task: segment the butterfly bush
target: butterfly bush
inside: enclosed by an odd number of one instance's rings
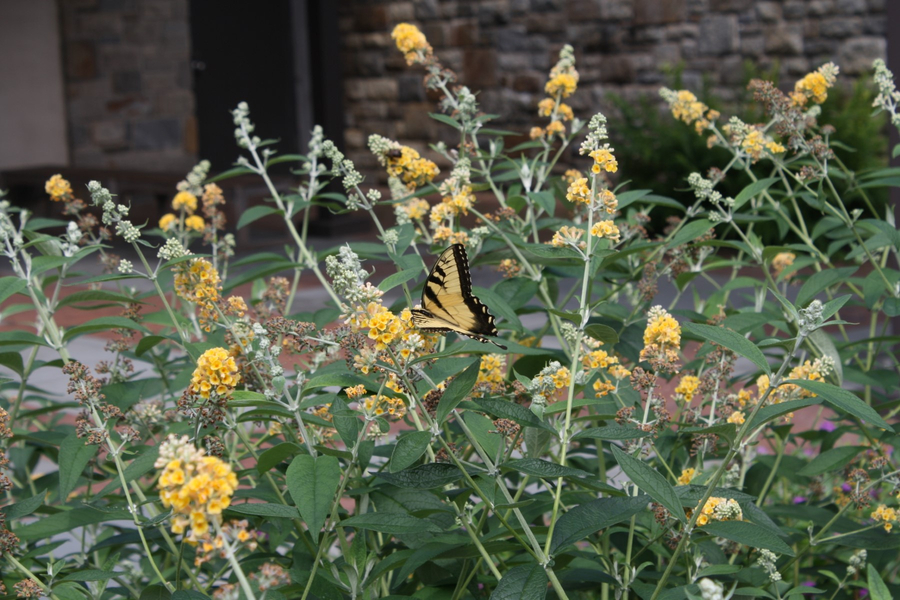
[[[530,128],[516,133],[490,127],[504,117],[483,112],[478,93],[445,64],[416,25],[403,22],[390,35],[410,72],[421,72],[448,141],[414,147],[370,131],[367,147],[379,172],[365,174],[317,125],[304,154],[279,154],[278,131],[258,131],[246,102],[230,114],[237,148],[234,169],[222,172],[203,160],[174,187],[168,210],[152,224],[133,220],[129,203],[95,180],[82,191],[57,173],[44,189],[59,219],[38,218],[9,199],[0,199],[0,249],[9,266],[0,282],[4,378],[0,416],[0,558],[5,566],[2,592],[20,597],[273,599],[288,598],[704,598],[889,598],[896,594],[900,472],[894,460],[900,363],[892,323],[900,313],[900,243],[893,214],[871,193],[898,184],[893,169],[854,173],[841,161],[841,133],[822,120],[822,106],[843,82],[838,65],[827,63],[784,88],[759,79],[748,84],[759,111],[750,117],[711,107],[690,90],[660,89],[660,109],[671,113],[671,125],[703,137],[720,167],[683,173],[690,204],[631,186],[609,137],[617,118],[580,113],[578,51],[566,44],[550,70]],[[332,244],[309,237],[310,220],[323,209],[370,218],[378,241]],[[468,336],[418,329],[413,310],[435,307],[435,297],[464,311],[486,309],[488,323]],[[273,252],[237,255],[234,231],[265,217],[282,219],[287,244]],[[270,197],[229,221],[229,176],[259,177]],[[874,62],[875,110],[897,127],[899,91],[883,61]],[[430,268],[451,243],[464,246],[451,252],[460,280]],[[102,333],[104,360],[88,366],[81,341]],[[281,162],[292,166],[292,187],[282,189],[269,174]],[[63,391],[42,376],[58,368],[69,384]],[[309,287],[322,291],[325,303],[309,302]],[[93,276],[79,263],[99,260]]]

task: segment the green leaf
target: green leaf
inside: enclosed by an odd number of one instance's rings
[[[480,358],[476,358],[459,374],[453,378],[442,395],[437,408],[435,421],[439,425],[443,423],[448,415],[469,393],[476,383],[480,366]]]
[[[804,307],[819,293],[827,288],[850,278],[859,268],[854,266],[850,267],[828,269],[815,273],[809,277],[803,285],[798,293],[796,301],[797,306]]]
[[[818,351],[823,357],[827,357],[832,359],[834,367],[834,374],[840,386],[843,381],[843,365],[841,357],[837,349],[831,336],[822,329],[816,329],[808,335],[808,340]]]
[[[8,276],[0,278],[0,303],[1,303],[11,296],[27,288],[27,282],[24,280],[16,276]]]
[[[604,345],[613,346],[618,343],[619,338],[617,332],[613,328],[606,325],[598,324],[590,324],[585,329],[585,333],[590,337],[604,343]]]
[[[171,600],[171,593],[162,585],[153,585],[145,588],[141,593],[139,600]]]
[[[537,458],[525,458],[521,459],[515,459],[508,461],[501,466],[505,468],[520,472],[525,474],[543,478],[549,478],[572,477],[576,478],[593,477],[592,473],[575,468],[568,467]]]
[[[31,514],[42,505],[45,497],[44,492],[4,507],[0,508],[5,515],[7,521],[14,521]]]
[[[442,123],[449,125],[457,130],[461,130],[462,126],[459,121],[448,116],[438,113],[429,113],[429,116],[433,119]]]
[[[392,274],[386,277],[377,287],[383,292],[387,292],[395,287],[413,279],[422,273],[422,269],[416,268],[410,268]]]
[[[562,515],[558,520],[554,529],[550,549],[550,553],[556,555],[561,548],[575,543],[596,532],[621,522],[641,511],[646,509],[649,500],[648,496],[642,494],[638,496],[603,498],[579,505]]]
[[[893,600],[893,596],[878,572],[876,567],[870,563],[866,566],[867,572],[867,584],[872,600]]]
[[[94,581],[105,581],[117,575],[115,572],[96,569],[87,569],[66,575],[61,579],[65,581],[77,581],[81,582]]]
[[[340,464],[337,458],[329,456],[300,455],[294,458],[286,473],[287,486],[296,505],[313,538],[317,539],[333,503],[340,481],[341,473]]]
[[[102,302],[125,303],[137,303],[142,304],[144,303],[128,295],[105,290],[81,290],[63,297],[57,305],[61,307],[84,302]]]
[[[706,233],[715,226],[709,219],[699,219],[688,223],[666,244],[669,249],[695,240]]]
[[[474,400],[474,403],[482,410],[497,417],[510,419],[524,426],[541,428],[551,432],[556,436],[556,430],[541,419],[528,409],[520,405],[507,400],[499,400],[487,398],[479,398]]]
[[[537,562],[526,565],[519,565],[508,570],[498,584],[490,596],[490,600],[544,600],[548,590],[547,586],[549,579],[544,569]]]
[[[141,338],[135,349],[135,354],[139,357],[160,343],[169,339],[168,337],[159,335],[149,335]]]
[[[363,529],[390,534],[404,534],[428,532],[433,533],[442,533],[442,529],[430,520],[418,518],[408,514],[396,512],[381,512],[377,513],[366,513],[350,517],[339,522],[339,527],[352,527],[358,529]]]
[[[512,308],[501,298],[493,291],[489,289],[476,286],[473,289],[474,294],[478,297],[480,301],[488,307],[494,315],[502,317],[504,321],[512,326],[521,332],[524,328],[518,316]]]
[[[789,380],[784,383],[791,383],[803,388],[819,396],[829,403],[873,425],[893,432],[894,430],[876,411],[851,392],[823,382],[804,380]]]
[[[616,446],[612,446],[613,455],[623,470],[636,485],[643,491],[666,508],[672,516],[684,522],[686,518],[681,502],[673,487],[664,476],[644,462],[631,456]]]
[[[392,453],[390,461],[389,469],[391,473],[397,473],[409,467],[417,461],[423,455],[430,444],[432,437],[431,431],[415,431],[399,437]]]
[[[67,510],[48,516],[18,528],[15,532],[18,537],[24,540],[41,539],[46,539],[58,534],[76,529],[85,526],[113,520],[132,521],[132,515],[126,510],[103,511],[87,507]]]
[[[254,206],[244,211],[239,218],[236,229],[240,230],[245,226],[259,219],[273,214],[284,215],[283,211],[272,206],[266,205],[257,205],[259,206]]]
[[[95,445],[88,445],[73,432],[64,439],[59,448],[59,496],[61,502],[66,502],[68,495],[75,487],[89,461],[96,455],[99,447]]]
[[[767,549],[773,552],[790,556],[794,556],[794,551],[774,533],[756,524],[744,521],[711,521],[699,530],[708,534],[725,538],[754,548]]]
[[[412,489],[430,489],[443,486],[458,480],[464,475],[454,464],[442,463],[430,463],[403,470],[397,473],[391,473],[379,472],[377,476],[398,487]]]
[[[682,428],[677,432],[680,434],[694,435],[703,434],[710,435],[710,434],[726,438],[730,444],[733,444],[737,432],[737,428],[736,424],[726,422],[706,427],[696,427]]]
[[[265,450],[260,455],[257,464],[257,471],[261,476],[282,462],[287,458],[306,451],[296,444],[288,442],[283,442]]]
[[[852,460],[855,456],[861,452],[864,448],[860,446],[841,446],[823,452],[817,456],[809,463],[799,470],[796,474],[808,477],[813,477],[817,475],[841,468]]]
[[[297,519],[300,515],[296,507],[273,503],[242,503],[240,504],[231,504],[227,510],[246,515],[280,518]]]
[[[764,424],[781,416],[812,405],[820,404],[821,400],[817,398],[805,398],[807,399],[794,400],[772,405],[768,405],[761,408],[751,423],[749,431],[752,431]]]
[[[148,334],[151,332],[145,327],[129,318],[115,316],[97,318],[80,325],[74,327],[65,332],[63,337],[63,341],[68,341],[82,335],[96,331],[108,331],[114,329],[127,329]]]
[[[733,209],[736,211],[748,201],[752,198],[760,194],[769,188],[774,183],[780,179],[776,177],[771,177],[753,182],[742,190],[734,200],[735,200]]]
[[[142,448],[137,456],[131,463],[127,465],[123,473],[126,484],[144,475],[154,469],[155,462],[158,456],[159,446],[148,446]],[[96,499],[102,497],[121,487],[121,478],[115,477],[96,495]]]
[[[767,374],[772,374],[764,354],[751,342],[739,334],[726,328],[694,323],[684,323],[683,328],[688,331],[707,340],[714,342],[748,359]]]
[[[591,428],[578,432],[572,439],[574,440],[586,438],[606,440],[624,440],[639,439],[651,436],[653,432],[646,432],[636,428],[617,425],[610,425],[608,426]]]

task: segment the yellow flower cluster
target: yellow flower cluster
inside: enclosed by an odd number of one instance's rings
[[[871,516],[876,522],[882,522],[885,531],[890,532],[893,527],[893,522],[898,520],[898,516],[897,511],[893,508],[889,508],[882,504],[878,506]]]
[[[701,527],[707,524],[712,520],[726,521],[735,520],[739,521],[743,519],[742,510],[739,504],[736,500],[717,497],[710,497],[701,510],[701,513],[696,522],[697,526]]]
[[[394,420],[401,419],[406,413],[406,407],[402,400],[398,398],[392,398],[382,395],[370,396],[360,401],[361,406],[370,416],[378,416]]]
[[[579,75],[573,67],[569,72],[559,72],[555,73],[551,70],[551,77],[545,86],[545,92],[553,97],[558,95],[562,98],[566,98],[572,95],[576,90],[579,79]]]
[[[198,215],[191,215],[186,218],[184,223],[186,228],[193,231],[198,232],[202,232],[205,227],[205,223],[202,217]]]
[[[792,100],[796,106],[802,107],[806,105],[809,100],[817,104],[822,104],[827,98],[827,90],[835,84],[838,71],[838,67],[832,63],[827,63],[814,72],[808,74],[795,83],[794,91],[790,95]]]
[[[422,220],[429,213],[430,207],[428,201],[422,198],[412,198],[399,205],[399,209],[403,211],[403,212],[409,220]]]
[[[437,227],[440,223],[459,215],[467,215],[469,210],[473,205],[476,199],[472,191],[471,185],[464,185],[453,193],[442,197],[442,201],[431,208],[430,217],[430,223],[433,228]]]
[[[670,109],[674,117],[690,125],[703,118],[704,114],[709,110],[709,106],[698,100],[694,94],[688,90],[679,90],[674,100],[670,105]]]
[[[681,328],[677,321],[664,309],[660,306],[654,306],[648,313],[649,318],[644,334],[644,346],[640,355],[641,361],[653,357],[664,357],[668,360],[673,361],[677,359],[677,352],[680,348],[681,336]]]
[[[423,33],[414,25],[407,23],[400,23],[393,30],[391,36],[395,41],[397,48],[403,53],[408,65],[421,62],[432,55],[432,49]]]
[[[164,231],[168,231],[178,224],[178,218],[172,213],[167,213],[159,220],[158,227]]]
[[[468,233],[464,231],[459,231],[455,232],[447,226],[440,226],[435,229],[433,237],[435,242],[448,242],[451,244],[468,244],[469,238]]]
[[[682,377],[674,392],[682,396],[686,404],[689,404],[693,401],[694,395],[699,387],[700,383],[700,379],[695,376],[689,375]]]
[[[777,154],[785,151],[785,147],[771,139],[767,139],[765,135],[758,128],[752,128],[747,134],[741,142],[741,147],[755,163],[762,155],[764,149],[768,150],[770,154]]]
[[[229,465],[216,457],[208,456],[189,442],[186,436],[179,438],[171,434],[167,441],[161,444],[159,457],[154,465],[163,469],[158,481],[161,502],[175,513],[172,525],[172,533],[182,534],[190,527],[190,531],[185,540],[194,543],[208,539],[210,531],[210,520],[219,520],[222,511],[230,505],[232,497],[238,486],[238,479]]]
[[[744,424],[745,420],[745,414],[741,411],[735,411],[727,418],[727,422],[733,424],[739,425]]]
[[[516,259],[507,258],[501,260],[498,266],[498,270],[502,273],[505,278],[512,278],[516,276],[521,272],[521,268]]]
[[[569,169],[564,172],[562,177],[563,181],[570,185],[579,179],[583,179],[583,174],[579,170],[575,169]]]
[[[240,375],[234,359],[225,348],[217,347],[208,350],[202,354],[193,373],[189,390],[207,400],[213,392],[219,397],[231,395],[236,386],[240,381]]]
[[[415,190],[416,188],[431,182],[440,171],[434,162],[421,156],[416,150],[407,146],[399,146],[399,156],[395,156],[396,150],[389,151],[384,157],[388,175],[399,179],[404,182],[409,190]]]
[[[504,379],[505,366],[505,356],[500,354],[489,354],[482,356],[479,368],[477,383],[498,384],[502,384]]]
[[[612,220],[605,220],[594,224],[591,229],[591,234],[596,237],[608,239],[614,242],[618,242],[620,239],[620,233],[618,228]]]
[[[588,204],[590,202],[591,194],[590,188],[588,184],[587,178],[581,177],[571,182],[567,190],[566,199],[574,203]]]
[[[571,379],[570,373],[568,368],[564,367],[560,367],[556,372],[550,375],[556,388],[559,389],[569,386]]]
[[[584,230],[573,226],[562,226],[558,231],[554,233],[553,237],[550,242],[552,246],[561,248],[571,245],[582,248],[587,247],[585,243],[580,241],[584,234]]]
[[[694,468],[685,468],[677,480],[677,485],[689,485],[694,478],[699,474]]]
[[[593,173],[598,174],[602,171],[614,173],[618,171],[618,166],[616,158],[612,155],[612,149],[607,146],[592,151],[588,154],[595,161],[591,169]]]
[[[187,262],[183,262],[175,265],[175,276],[174,281],[176,294],[184,300],[197,304],[200,309],[200,321],[205,331],[211,331],[211,325],[216,319],[216,304],[219,298],[220,279],[217,271],[206,258],[198,258]]]
[[[787,375],[786,379],[802,379],[812,381],[822,381],[834,368],[829,359],[817,358],[812,362],[808,360],[794,368]],[[773,391],[767,400],[767,404],[776,404],[784,401],[816,397],[816,394],[794,384],[783,384]],[[756,382],[760,399],[770,387],[769,376],[764,374],[759,377]]]
[[[198,203],[197,197],[193,194],[187,191],[181,191],[173,198],[172,205],[173,210],[180,211],[178,210],[183,210],[192,215],[197,209]]]
[[[54,174],[45,182],[45,191],[50,197],[52,201],[65,201],[72,198],[73,192],[70,182],[65,179],[59,174]]]
[[[775,276],[778,277],[787,267],[791,266],[796,258],[796,254],[789,252],[780,252],[772,260],[772,266]],[[793,273],[786,275],[785,280],[790,279],[793,275]]]

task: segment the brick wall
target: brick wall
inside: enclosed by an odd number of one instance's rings
[[[374,162],[364,146],[370,132],[397,138],[420,149],[444,135],[448,144],[454,142],[449,131],[426,116],[437,108],[422,88],[422,67],[408,67],[390,39],[390,29],[399,22],[411,21],[420,27],[444,64],[457,72],[462,83],[478,91],[483,111],[503,115],[494,125],[524,132],[537,123],[536,110],[548,72],[564,42],[574,45],[581,79],[578,92],[567,101],[581,118],[586,119],[598,110],[610,111],[604,100],[609,91],[629,97],[655,93],[668,82],[663,67],[684,63],[683,85],[698,92],[705,77],[718,95],[726,100],[743,81],[743,61],[748,58],[764,70],[779,64],[781,81],[790,83],[825,62],[833,59],[850,78],[870,69],[873,58],[885,56],[885,2],[894,0],[429,0],[345,0],[340,4],[345,82],[348,155],[365,168],[374,169]]]
[[[75,167],[115,168],[151,171],[186,172],[197,160],[196,122],[194,115],[194,97],[191,86],[188,0],[60,0],[61,22],[71,164]]]

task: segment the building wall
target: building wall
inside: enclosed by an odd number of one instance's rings
[[[612,91],[628,97],[656,93],[668,80],[664,69],[683,65],[683,86],[698,92],[706,77],[719,97],[727,100],[744,81],[743,63],[747,58],[764,70],[779,65],[781,83],[790,83],[827,61],[836,61],[844,75],[854,77],[870,69],[873,59],[886,56],[886,0],[531,0],[343,0],[340,7],[345,81],[348,156],[371,169],[375,164],[364,146],[369,133],[381,133],[421,148],[449,132],[427,116],[437,108],[422,88],[422,67],[408,67],[390,39],[391,28],[399,22],[413,22],[421,28],[444,64],[457,72],[461,83],[479,91],[482,110],[503,116],[495,125],[524,132],[537,123],[536,104],[543,96],[543,85],[563,43],[573,44],[581,77],[578,93],[566,100],[584,120],[599,110],[609,111],[605,98]]]
[[[67,164],[67,149],[65,109],[56,0],[33,0],[29,2],[0,1],[0,170]]]
[[[59,0],[60,7],[71,166],[166,172],[185,172],[198,161],[194,97],[191,86],[188,0]]]

